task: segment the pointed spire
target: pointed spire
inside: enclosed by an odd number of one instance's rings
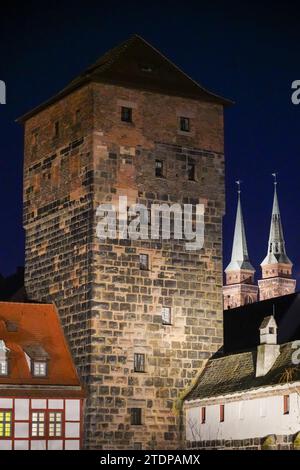
[[[291,261],[288,257],[286,253],[284,236],[278,199],[277,188],[278,183],[277,180],[277,174],[273,172],[272,176],[274,177],[274,194],[272,214],[268,247],[268,253],[266,257],[262,263],[262,266],[270,264],[276,264],[280,263],[293,265]]]
[[[238,201],[236,218],[235,227],[234,237],[232,251],[231,261],[225,271],[226,272],[233,271],[248,270],[254,272],[256,271],[251,264],[249,260],[248,250],[243,217],[241,202],[241,181],[237,181],[236,183],[238,186]]]

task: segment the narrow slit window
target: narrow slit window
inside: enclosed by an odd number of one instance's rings
[[[195,181],[195,164],[193,163],[189,163],[188,166],[188,180],[191,181]]]
[[[203,425],[206,421],[206,407],[202,407],[201,410],[201,422]]]
[[[224,404],[221,404],[220,407],[220,422],[224,422],[225,418],[225,408]]]
[[[142,412],[141,408],[132,408],[131,411],[131,425],[141,425],[142,423]]]
[[[164,175],[164,170],[163,161],[159,160],[156,160],[155,163],[155,176],[158,177],[163,177]]]
[[[139,265],[140,263],[140,269],[143,270],[149,270],[149,255],[147,254],[140,254]]]
[[[54,124],[54,137],[57,138],[58,138],[60,133],[60,128],[59,123],[57,120]]]
[[[81,114],[81,110],[79,109],[77,109],[75,115],[75,123],[78,124],[80,123]]]
[[[284,415],[288,415],[290,411],[290,396],[288,395],[284,395],[283,399],[284,401]]]
[[[134,371],[137,372],[144,372],[145,370],[145,355],[140,353],[135,353],[134,356]]]

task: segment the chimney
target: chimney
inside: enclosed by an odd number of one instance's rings
[[[260,344],[258,345],[257,352],[256,377],[261,377],[266,375],[270,370],[273,366],[276,360],[280,353],[280,345],[277,344],[277,324],[275,319],[273,315],[265,317],[259,329],[260,331]]]

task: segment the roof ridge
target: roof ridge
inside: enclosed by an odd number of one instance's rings
[[[38,305],[49,306],[53,306],[53,303],[49,303],[35,302],[23,302],[5,301],[0,301],[0,304],[20,305]]]
[[[125,41],[104,53],[99,59],[84,70],[61,90],[49,99],[34,108],[17,119],[17,122],[23,122],[32,116],[79,88],[94,80],[106,83],[114,83],[125,86],[131,86],[148,90],[163,90],[163,93],[178,96],[182,96],[193,99],[206,101],[219,104],[223,106],[234,104],[232,101],[208,90],[186,73],[178,66],[138,34],[134,34]],[[168,66],[162,67],[163,73],[159,75],[159,81],[145,80],[145,77],[140,75],[135,70],[124,79],[124,73],[122,76],[122,70],[113,70],[112,76],[109,75],[109,69],[122,55],[127,50],[135,43],[140,43],[144,45],[145,49],[145,56],[147,56],[147,50],[158,56]],[[169,80],[170,70],[164,70],[169,67],[173,68],[173,73],[175,77],[174,83]],[[133,63],[135,58],[133,53],[133,57],[128,57]]]

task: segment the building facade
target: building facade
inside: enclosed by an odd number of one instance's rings
[[[83,427],[83,410],[85,393],[81,385],[65,340],[56,309],[53,305],[14,303],[0,302],[0,450],[78,450],[82,447]]]
[[[188,448],[227,449],[300,449],[300,426],[299,422],[300,410],[299,389],[300,383],[299,369],[295,360],[299,361],[299,341],[278,345],[277,340],[277,326],[274,316],[269,316],[264,319],[260,327],[260,342],[257,348],[240,353],[234,353],[210,360],[192,392],[187,397],[185,401],[185,418],[186,440]]]
[[[89,389],[85,415],[85,447],[91,449],[176,448],[180,439],[177,413],[173,406],[204,363],[222,345],[222,218],[224,214],[224,176],[223,109],[230,102],[203,89],[141,38],[136,36],[106,54],[58,95],[22,118],[25,130],[24,201],[24,226],[26,234],[26,260],[25,283],[27,295],[41,301],[56,301],[79,373]],[[100,241],[97,236],[97,207],[102,203],[118,204],[119,196],[127,196],[128,204],[141,203],[150,208],[153,203],[205,204],[205,244],[200,251],[187,252],[184,240],[150,239],[146,241],[110,239]]]

